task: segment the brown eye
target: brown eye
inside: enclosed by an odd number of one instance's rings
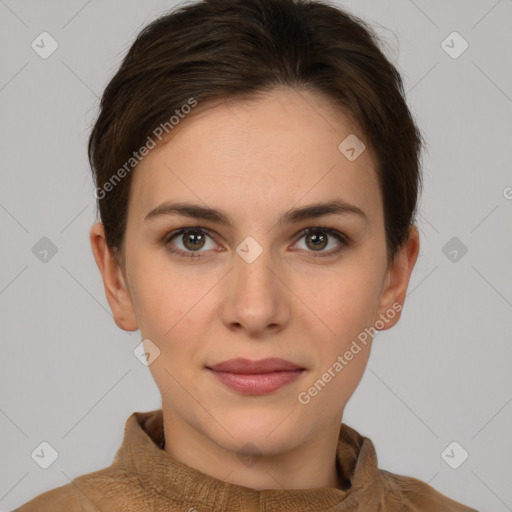
[[[202,253],[206,251],[215,249],[217,245],[213,240],[210,234],[205,230],[201,228],[184,228],[169,234],[164,238],[163,242],[171,252],[187,257],[202,257]]]
[[[350,240],[346,236],[331,228],[318,227],[316,228],[308,228],[302,231],[300,240],[305,239],[305,248],[304,250],[314,257],[324,257],[333,256],[350,245]],[[323,250],[327,247],[331,248],[328,250]]]
[[[182,239],[184,246],[188,249],[193,251],[200,249],[204,246],[205,240],[205,235],[199,231],[190,231],[182,234]]]
[[[328,238],[325,233],[321,232],[311,232],[306,235],[306,243],[308,247],[314,250],[320,250],[325,248],[328,242]]]

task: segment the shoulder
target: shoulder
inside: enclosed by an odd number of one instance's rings
[[[142,496],[138,479],[134,476],[127,475],[116,468],[109,467],[94,472],[79,476],[67,484],[47,491],[38,495],[11,512],[96,512],[104,510],[130,512],[137,500],[138,495]]]
[[[396,507],[404,512],[438,512],[441,510],[444,512],[479,512],[474,509],[455,501],[440,493],[426,483],[415,478],[394,474],[384,470],[379,469],[382,481],[386,490],[386,504],[392,510]]]
[[[88,511],[89,509],[82,507],[82,499],[79,491],[71,484],[68,484],[50,490],[38,495],[14,510],[13,512],[48,512],[52,511],[59,512],[64,511],[75,512]]]

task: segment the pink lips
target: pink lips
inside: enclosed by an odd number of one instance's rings
[[[257,361],[251,361],[247,359],[238,358],[225,361],[207,368],[216,377],[227,386],[235,390],[245,394],[255,395],[269,393],[276,390],[289,383],[297,379],[302,373],[304,369],[288,361],[277,358],[270,358]]]

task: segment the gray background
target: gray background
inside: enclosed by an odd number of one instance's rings
[[[512,342],[511,212],[512,208],[512,0],[466,1],[352,1],[340,4],[372,23],[386,44],[385,51],[403,74],[409,104],[429,145],[424,157],[425,190],[421,203],[420,231],[422,246],[399,325],[376,336],[368,370],[346,410],[344,421],[375,441],[381,468],[422,479],[451,497],[486,512],[512,511]],[[99,96],[141,27],[175,4],[169,1],[50,1],[0,0],[0,123],[1,163],[0,218],[1,241],[0,290],[2,353],[0,360],[0,511],[9,511],[48,489],[69,483],[72,478],[110,465],[121,442],[126,419],[132,412],[160,408],[160,396],[148,370],[131,352],[140,343],[140,332],[127,333],[115,327],[89,244],[88,231],[95,219],[93,186],[86,156],[86,139],[97,112]],[[50,442],[60,456],[47,470],[40,468],[30,455],[42,441]],[[42,59],[30,46],[42,31],[48,31],[60,46],[48,59]],[[455,440],[470,454],[458,469],[451,469],[440,454]],[[441,43],[455,30],[470,44],[457,59],[447,54]],[[43,263],[32,250],[42,237],[50,239],[58,251]],[[456,51],[461,40],[447,41]],[[456,461],[461,452],[457,447],[450,458]],[[448,252],[456,248],[457,262]]]

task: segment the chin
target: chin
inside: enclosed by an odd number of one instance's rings
[[[244,445],[254,445],[255,450],[267,455],[278,454],[288,450],[299,441],[298,436],[304,429],[298,429],[295,418],[293,422],[289,418],[285,421],[286,415],[282,412],[288,409],[282,409],[275,413],[256,411],[252,412],[242,411],[238,414],[224,415],[221,423],[224,428],[216,429],[216,435],[220,434],[222,439],[219,443],[235,452],[243,451]],[[251,451],[251,446],[246,446],[246,450]]]

